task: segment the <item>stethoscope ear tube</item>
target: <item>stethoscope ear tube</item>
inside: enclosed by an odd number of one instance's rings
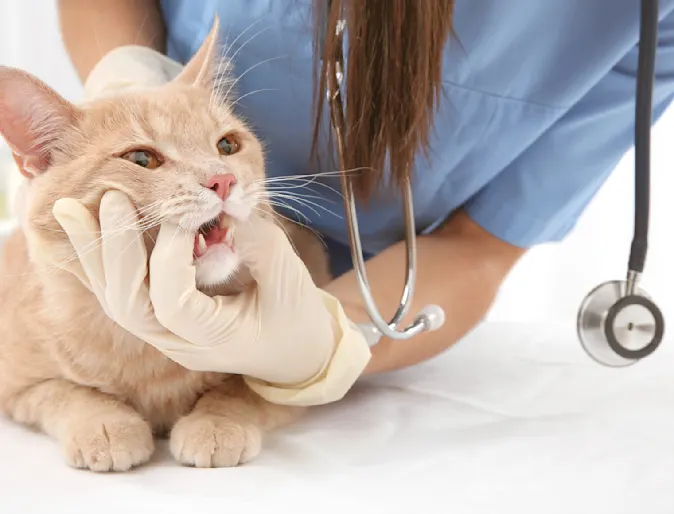
[[[635,110],[635,181],[634,230],[629,259],[628,270],[638,274],[643,273],[648,247],[649,218],[650,210],[650,154],[652,111],[652,107],[658,28],[658,0],[641,0],[641,20]]]
[[[661,311],[645,292],[638,287],[638,282],[645,265],[648,247],[650,199],[650,150],[653,94],[658,27],[658,0],[641,0],[641,9],[639,55],[636,92],[635,125],[635,180],[634,231],[630,251],[626,280],[607,282],[598,286],[589,293],[582,303],[578,313],[577,328],[579,339],[587,354],[602,365],[618,367],[630,365],[652,354],[663,340],[665,324]]]

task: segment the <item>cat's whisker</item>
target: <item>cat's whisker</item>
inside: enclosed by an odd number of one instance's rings
[[[211,205],[203,205],[199,203],[189,203],[191,204],[180,205],[176,205],[170,209],[166,209],[162,212],[166,218],[181,218],[185,216],[191,217],[192,216],[201,216],[205,210],[212,207]]]
[[[97,246],[93,246],[92,248],[82,253],[77,254],[77,250],[67,258],[57,263],[54,263],[55,268],[59,268],[66,269],[68,264],[78,261],[81,257],[86,255],[97,248]]]
[[[331,177],[345,175],[365,170],[372,170],[372,167],[358,167],[350,169],[320,172],[309,174],[303,174],[267,177],[255,181],[255,182],[266,183],[281,180],[295,180],[311,178],[312,179],[323,177]]]
[[[339,217],[337,213],[325,206],[304,198],[299,198],[292,195],[288,195],[280,193],[272,195],[257,195],[252,198],[257,202],[268,200],[281,200],[290,201],[298,204],[301,206],[305,207],[318,216],[322,212]]]
[[[95,250],[102,244],[104,236],[98,231],[99,236],[94,239],[82,247],[81,247],[79,252],[76,251],[70,258],[60,264],[68,264],[77,260]],[[105,236],[109,238],[114,237],[135,226],[124,225],[120,227],[115,227],[112,231],[106,232]]]
[[[290,183],[289,184],[284,181],[281,181],[268,184],[264,189],[271,191],[284,191],[298,189],[307,188],[314,182],[310,181],[305,182],[300,184]],[[340,192],[330,186],[322,183],[316,182],[315,185],[320,185],[329,189],[337,195],[342,196]]]
[[[310,200],[294,197],[290,195],[285,195],[281,194],[274,197],[277,198],[281,198],[289,201],[293,201],[309,209],[318,216],[320,217],[320,213],[319,210],[336,217],[341,218],[338,214],[324,206]]]
[[[226,45],[223,45],[224,51],[222,54],[218,63],[217,69],[212,79],[212,85],[210,95],[209,94],[208,112],[211,112],[212,110],[213,101],[217,93],[220,89],[220,82],[222,78],[221,72],[223,64],[227,63],[227,68],[231,67],[230,66],[230,62],[227,56],[228,48]],[[225,73],[225,77],[229,74]],[[226,68],[225,72],[229,71]]]
[[[132,239],[115,257],[117,259],[119,259],[133,246],[134,242]]]
[[[273,57],[259,62],[251,66],[237,77],[232,83],[229,88],[227,92],[225,93],[224,98],[228,97],[231,91],[238,81],[242,78],[248,73],[259,66],[272,61],[289,57],[287,56],[276,56],[278,57]]]
[[[149,11],[150,10],[145,10],[145,13],[142,20],[137,32],[134,38],[134,44],[136,44],[140,41],[140,37],[143,32],[144,27],[148,17]]]
[[[250,196],[257,197],[274,197],[275,195],[282,194],[289,196],[292,196],[304,199],[312,199],[330,203],[335,203],[334,201],[321,196],[302,193],[289,192],[286,188],[277,189],[271,188],[267,188],[266,190],[254,193]]]
[[[143,232],[161,224],[166,219],[160,215],[149,217],[141,221],[137,220],[122,223],[120,219],[112,230],[106,232],[105,237],[112,238],[128,230],[139,230]],[[86,255],[92,251],[96,250],[103,240],[103,236],[99,230],[99,236],[82,247],[79,254],[76,252],[73,259],[65,262],[62,264],[67,264]]]
[[[271,207],[278,207],[285,208],[295,213],[299,216],[303,217],[306,221],[307,225],[310,221],[306,215],[296,208],[290,205],[283,202],[277,201],[273,201],[269,200],[262,203]]]
[[[167,221],[168,217],[163,215],[147,218],[142,220],[137,223],[129,225],[126,227],[119,226],[121,230],[127,230],[129,229],[144,232],[149,230],[161,224],[165,221]]]
[[[272,217],[277,225],[282,228],[292,243],[292,239],[290,237],[286,228],[275,218],[278,217],[283,219],[288,222],[305,228],[314,234],[321,242],[326,249],[327,245],[322,235],[309,225],[293,219],[283,215],[277,211],[272,209]],[[264,213],[265,211],[258,207],[254,207],[254,209]]]
[[[240,51],[252,40],[272,27],[269,26],[262,29],[256,33],[248,39],[236,50],[232,56],[225,55],[229,61],[233,61]],[[258,23],[262,21],[265,17],[261,17],[254,21],[245,29],[239,34],[232,43],[228,45],[229,48],[233,48],[236,42],[249,30]]]
[[[312,184],[323,187],[327,189],[341,198],[343,198],[342,193],[333,187],[320,182],[315,182],[312,180],[303,180],[289,181],[281,181],[269,182],[268,184],[256,183],[251,183],[246,189],[254,188],[256,190],[281,191],[285,191],[297,189],[307,188]]]
[[[158,200],[146,205],[139,209],[137,209],[125,216],[124,216],[118,220],[118,223],[124,221],[129,221],[137,218],[149,210],[159,207],[165,200]],[[108,182],[105,185],[109,188],[118,190],[130,197],[133,196],[131,193],[126,191],[124,186],[120,184]]]
[[[281,193],[277,193],[266,198],[276,199],[280,198],[285,200],[294,201],[312,210],[316,215],[320,216],[320,214],[314,207],[334,216],[341,219],[342,217],[338,214],[324,206],[305,198],[299,198],[293,195]]]
[[[308,217],[303,213],[295,208],[294,208],[283,203],[271,201],[265,201],[260,204],[272,207],[277,207],[286,208],[291,211],[295,212],[299,216],[305,219],[308,224],[309,222]],[[274,212],[278,212],[275,209]]]
[[[56,265],[59,267],[61,267],[76,261],[81,260],[82,257],[86,257],[88,255],[92,252],[98,249],[101,245],[103,240],[102,236],[99,237],[80,248],[79,253],[76,249],[73,254],[69,257],[63,261]]]
[[[216,98],[220,91],[221,83],[220,84],[222,67],[225,62],[228,62],[227,67],[230,67],[229,60],[225,54],[221,58],[216,72],[213,78],[213,84],[209,98],[208,111],[211,112],[214,98]],[[225,71],[226,75],[224,76],[228,77],[227,69]]]
[[[171,247],[175,240],[175,238],[177,234],[178,233],[174,231],[173,235],[167,247],[167,253],[168,253]]]
[[[233,63],[235,57],[249,42],[270,28],[269,26],[257,32],[247,40],[236,50],[232,56],[228,56],[229,49],[234,47],[237,41],[250,29],[255,25],[264,19],[264,16],[254,21],[235,38],[233,42],[227,45],[227,48],[220,60],[216,74],[217,78],[220,74],[222,65],[224,62]],[[209,111],[211,110],[213,98],[220,94],[221,90],[221,83],[212,89],[209,101]],[[230,91],[228,89],[228,93],[224,96],[225,100]]]
[[[155,212],[145,216],[138,216],[134,214],[118,219],[115,227],[115,231],[122,229],[126,230],[129,229],[137,229],[143,227],[147,224],[152,222],[157,219],[166,218],[165,214],[160,212]]]
[[[253,210],[258,211],[261,213],[266,214],[270,214],[271,212],[272,217],[279,217],[285,219],[286,221],[298,224],[304,226],[303,224],[285,216],[277,211],[274,210],[268,211],[262,208],[257,206],[253,206]]]
[[[163,200],[158,200],[151,203],[119,219],[118,222],[131,221],[140,218],[142,218],[145,213],[158,207],[163,203]]]
[[[103,242],[103,235],[99,235],[99,236],[82,247],[79,252],[75,251],[69,258],[57,264],[57,267],[63,267],[84,257],[93,251],[97,250]],[[112,231],[106,233],[105,237],[109,239],[113,238],[128,230],[134,230],[139,229],[143,232],[160,224],[165,220],[159,218],[152,220],[151,224],[141,227],[136,224],[116,226]],[[129,246],[134,243],[130,242]]]
[[[180,197],[156,200],[118,219],[116,223],[120,226],[113,232],[120,230],[135,229],[147,230],[157,224],[156,220],[162,217],[166,219],[172,216],[178,216],[187,211],[194,209],[194,205],[189,203],[199,200],[199,195],[184,195]],[[110,188],[119,190],[123,192],[123,186],[109,182],[105,185]],[[146,213],[156,209],[161,209],[163,213],[153,213],[148,216]],[[46,228],[43,230],[54,232],[65,232],[61,229],[54,229]],[[183,210],[175,207],[185,203]],[[125,193],[129,197],[129,193]]]
[[[291,201],[294,201],[298,203],[302,206],[307,208],[312,211],[312,212],[318,216],[320,216],[319,212],[311,206],[305,203],[301,200],[296,198],[290,197],[282,194],[278,194],[273,197],[267,197],[270,199],[276,200],[283,199]]]
[[[229,104],[230,108],[239,103],[239,101],[243,99],[256,93],[267,91],[279,91],[278,89],[268,88],[264,88],[260,89],[254,90],[240,96],[234,101]]]
[[[268,187],[271,186],[281,187],[289,189],[296,189],[308,186],[312,184],[326,188],[343,198],[343,194],[332,186],[317,181],[318,178],[325,177],[331,177],[350,174],[362,170],[372,168],[362,167],[343,171],[323,172],[312,174],[287,176],[267,177],[253,181],[249,187],[260,186]]]
[[[279,227],[285,234],[289,241],[295,252],[298,253],[298,249],[293,242],[292,238],[289,233],[285,225],[279,221],[274,214],[278,215],[286,219],[287,221],[292,222],[289,218],[285,218],[284,216],[280,215],[273,210],[273,214],[271,218],[273,223]],[[257,208],[258,210],[262,211],[261,209]]]

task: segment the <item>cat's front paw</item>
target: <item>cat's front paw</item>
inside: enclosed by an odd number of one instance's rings
[[[138,413],[122,412],[103,413],[70,423],[61,440],[64,450],[67,463],[75,468],[87,468],[93,471],[101,472],[112,471],[126,471],[149,460],[154,451],[153,435],[150,426]]]
[[[228,418],[207,413],[200,414],[195,412],[178,421],[171,432],[170,443],[171,452],[176,460],[183,464],[201,468],[216,467],[232,467],[249,461],[258,455],[261,449],[262,433],[255,425],[238,423]]]

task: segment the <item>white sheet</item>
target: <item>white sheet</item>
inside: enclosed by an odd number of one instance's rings
[[[669,514],[674,513],[674,352],[667,342],[650,358],[628,369],[614,370],[600,367],[586,357],[575,340],[573,327],[486,324],[440,358],[416,368],[365,381],[341,404],[316,409],[304,422],[271,437],[258,461],[239,468],[212,470],[185,469],[173,463],[163,444],[152,463],[128,474],[97,474],[69,469],[62,462],[57,444],[41,435],[0,420],[0,512],[98,513],[118,511],[175,513],[196,512],[241,513],[273,512],[318,513],[328,512],[411,513],[414,508],[433,513],[518,513]]]

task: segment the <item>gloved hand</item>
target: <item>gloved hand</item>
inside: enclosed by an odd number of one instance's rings
[[[89,74],[84,85],[84,98],[87,100],[105,97],[120,91],[164,85],[179,75],[183,68],[181,64],[150,48],[136,45],[128,45],[115,48],[103,56]]]
[[[98,223],[85,207],[73,199],[59,199],[54,206],[54,215],[68,235],[78,254],[81,270],[68,267],[96,296],[108,316],[128,331],[157,348],[173,360],[192,370],[224,372],[245,375],[250,387],[271,402],[300,405],[322,404],[340,399],[359,377],[370,358],[370,350],[361,331],[347,319],[338,300],[315,286],[308,272],[283,232],[270,221],[257,218],[238,231],[234,243],[258,286],[236,296],[210,298],[197,290],[192,256],[194,235],[168,223],[163,225],[150,259],[148,289],[147,282],[147,253],[140,231],[132,229],[120,231],[116,228],[136,217],[135,208],[124,194],[111,190],[103,197],[100,210],[100,242]]]

